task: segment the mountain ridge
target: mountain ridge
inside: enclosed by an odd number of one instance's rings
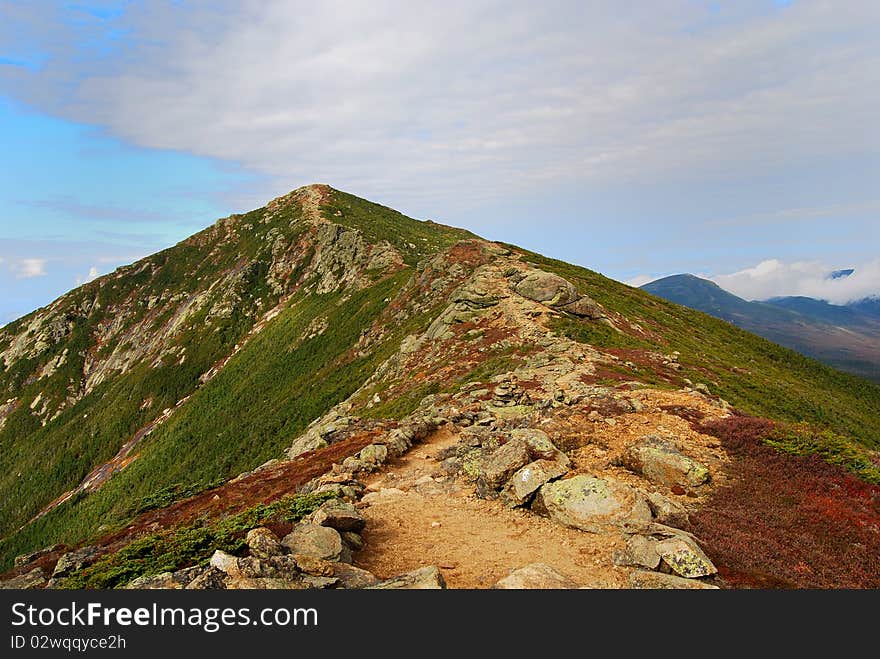
[[[422,439],[445,423],[462,430],[483,423],[496,435],[542,423],[568,451],[588,450],[583,437],[620,422],[635,429],[674,425],[722,478],[723,462],[708,446],[714,442],[661,405],[687,415],[763,415],[804,428],[765,435],[787,453],[813,455],[871,481],[876,469],[878,387],[836,371],[710,317],[658,299],[590,271],[444,225],[420,222],[325,185],[301,187],[251,212],[227,217],[180,243],[83,286],[0,330],[0,384],[5,402],[0,410],[0,492],[6,501],[0,517],[0,547],[7,567],[15,556],[57,543],[73,546],[100,536],[120,538],[150,509],[172,509],[175,501],[194,496],[211,516],[224,511],[223,492],[243,506],[236,479],[246,479],[267,496],[281,496],[283,487],[258,488],[320,467],[309,462],[326,455],[345,473],[345,449],[363,451],[371,440],[393,445],[402,427]],[[632,479],[598,453],[580,468]]]

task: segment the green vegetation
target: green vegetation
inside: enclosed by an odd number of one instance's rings
[[[146,511],[164,508],[177,501],[185,499],[205,491],[216,488],[223,484],[223,480],[219,479],[212,482],[197,482],[186,485],[182,483],[174,483],[142,498],[131,508],[131,514],[136,515]]]
[[[880,485],[880,467],[866,450],[845,437],[826,430],[817,430],[804,424],[779,425],[762,440],[767,444],[783,452],[794,455],[817,455],[825,461],[844,468],[863,480],[876,485]]]
[[[326,217],[341,225],[360,230],[369,242],[387,241],[394,245],[403,255],[406,264],[415,265],[420,259],[448,248],[460,240],[476,237],[471,232],[431,222],[424,222],[412,219],[390,208],[364,200],[344,192],[332,190],[329,200],[323,208]]]
[[[245,547],[244,536],[248,530],[272,522],[295,522],[313,511],[333,495],[324,493],[316,495],[298,495],[287,497],[270,504],[260,504],[240,513],[213,522],[190,525],[138,538],[118,551],[108,554],[95,563],[72,574],[60,586],[69,589],[106,589],[124,586],[137,577],[169,572],[192,566],[207,564],[215,549],[235,555]]]

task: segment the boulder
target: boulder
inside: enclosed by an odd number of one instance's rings
[[[682,534],[657,542],[655,548],[657,553],[665,565],[681,577],[690,578],[695,578],[707,576],[717,573],[717,569],[697,544],[695,540],[689,535]]]
[[[279,555],[283,553],[283,548],[278,537],[269,529],[264,527],[259,527],[250,530],[247,534],[245,540],[250,550],[251,555],[260,558],[267,558]]]
[[[288,458],[292,459],[304,453],[320,449],[329,446],[328,442],[317,434],[308,433],[295,440],[287,452]]]
[[[600,532],[609,525],[632,524],[646,523],[651,521],[651,511],[643,496],[636,490],[622,483],[609,479],[602,479],[585,475],[580,475],[569,479],[544,484],[539,490],[532,507],[537,512],[546,514],[553,520],[562,525],[590,532]]]
[[[65,554],[60,557],[54,569],[52,576],[55,579],[60,579],[93,563],[97,559],[99,552],[99,548],[92,546],[87,546]]]
[[[502,486],[516,471],[530,462],[530,456],[525,442],[514,439],[495,450],[483,459],[479,466],[480,477],[489,488],[496,489]]]
[[[568,304],[563,305],[559,307],[561,310],[576,316],[593,320],[599,320],[606,317],[602,307],[591,298],[587,296],[581,296],[576,300]]]
[[[310,584],[306,583],[302,580],[291,581],[279,578],[267,577],[250,577],[237,576],[233,577],[228,577],[225,581],[225,588],[229,590],[300,590],[310,587]]]
[[[185,586],[177,580],[172,572],[164,572],[153,575],[146,575],[136,578],[126,585],[124,589],[181,589]]]
[[[434,566],[425,567],[382,581],[369,587],[371,589],[446,589],[445,581],[438,567]]]
[[[541,563],[535,563],[515,570],[506,577],[498,581],[492,588],[499,589],[577,589],[578,585],[549,566]]]
[[[502,493],[503,497],[513,506],[523,505],[542,485],[567,473],[568,467],[560,462],[549,460],[536,460],[519,469],[508,481]]]
[[[45,574],[41,568],[37,567],[23,574],[0,582],[0,589],[14,589],[21,590],[37,588],[46,584]]]
[[[630,587],[634,589],[717,589],[719,587],[693,579],[688,579],[669,574],[639,570],[633,570],[630,574],[628,579]]]
[[[358,533],[350,531],[342,531],[340,534],[344,543],[352,550],[357,551],[362,549],[364,545],[363,537]]]
[[[336,529],[341,532],[359,532],[366,526],[366,520],[352,504],[338,499],[333,499],[322,504],[312,515],[312,521],[316,524]]]
[[[540,430],[531,428],[525,428],[523,429],[516,429],[510,432],[511,440],[524,442],[530,457],[533,460],[547,460],[556,461],[567,467],[571,464],[568,457],[565,453],[558,449],[546,433]]]
[[[653,570],[657,569],[660,564],[661,559],[657,549],[657,540],[651,537],[640,535],[635,535],[628,538],[625,550],[618,550],[613,553],[613,561],[615,565],[626,566],[636,566]]]
[[[572,303],[578,299],[579,295],[575,286],[565,279],[557,275],[539,270],[530,270],[514,287],[515,292],[528,299],[550,306],[561,306]]]
[[[655,483],[670,487],[677,486],[687,488],[703,485],[710,480],[710,473],[705,466],[683,454],[670,442],[656,435],[648,435],[627,448],[622,457],[622,463],[628,469]]]
[[[359,454],[359,459],[363,464],[371,467],[375,467],[384,463],[388,456],[388,449],[386,445],[382,444],[372,444],[363,448]]]
[[[203,590],[208,590],[225,589],[227,575],[223,571],[211,566],[193,579],[184,589]]]
[[[338,580],[338,585],[343,588],[350,589],[358,589],[367,588],[378,584],[380,580],[370,572],[354,566],[338,562],[332,564],[332,576]]]
[[[688,521],[688,513],[686,508],[679,503],[661,494],[654,492],[646,493],[646,498],[653,514],[655,518],[659,523],[673,527],[680,527],[686,525]]]
[[[282,539],[281,544],[295,554],[303,554],[327,560],[340,560],[343,555],[343,544],[339,532],[332,528],[306,522],[298,525],[287,535]]]

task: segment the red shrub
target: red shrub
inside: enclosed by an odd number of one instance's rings
[[[860,481],[841,468],[829,464],[814,456],[800,457],[779,452],[762,442],[776,429],[773,421],[739,416],[695,425],[696,430],[718,437],[732,459],[728,471],[733,483],[716,490],[702,509],[691,515],[691,531],[698,536],[726,582],[735,587],[880,588],[880,488]]]

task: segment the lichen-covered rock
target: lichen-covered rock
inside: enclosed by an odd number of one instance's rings
[[[363,448],[359,454],[359,460],[367,466],[375,467],[384,463],[388,455],[388,448],[383,444],[372,444]]]
[[[658,572],[653,572],[642,570],[633,570],[630,574],[628,579],[630,587],[634,589],[719,589],[716,586],[693,579],[688,579],[669,574]]]
[[[559,461],[549,460],[537,460],[526,465],[518,470],[508,481],[502,493],[503,498],[514,506],[523,505],[542,485],[567,473],[568,467]]]
[[[578,589],[578,584],[558,572],[547,564],[535,563],[520,568],[512,572],[506,577],[498,581],[492,588],[499,589]]]
[[[528,272],[525,277],[515,284],[514,289],[518,294],[528,299],[550,306],[560,306],[572,303],[577,300],[579,296],[576,287],[565,279],[555,274],[534,269]]]
[[[283,548],[278,537],[269,529],[264,527],[259,527],[249,530],[246,536],[245,541],[249,548],[251,555],[260,558],[267,558],[279,555],[283,553]]]
[[[344,547],[339,532],[332,528],[310,523],[301,523],[282,539],[281,544],[295,554],[302,554],[330,561],[340,560],[343,556]]]
[[[623,466],[653,482],[670,487],[675,486],[688,488],[703,485],[710,480],[709,470],[703,465],[680,452],[672,443],[656,435],[648,435],[626,449],[622,457]]]
[[[525,441],[514,439],[495,450],[483,459],[479,466],[479,474],[484,483],[490,488],[495,489],[500,487],[519,469],[529,463],[530,457]]]
[[[366,520],[352,504],[334,498],[322,504],[312,515],[312,521],[319,525],[333,528],[341,532],[359,532],[366,526]]]
[[[45,574],[41,568],[37,567],[28,572],[18,576],[0,582],[0,589],[17,589],[21,590],[37,588],[46,584]]]
[[[636,490],[620,482],[583,475],[579,475],[569,479],[548,483],[540,488],[531,509],[546,514],[557,523],[589,532],[600,532],[611,525],[650,523],[651,511],[643,496]]]
[[[568,457],[565,453],[558,449],[546,433],[540,430],[531,428],[514,429],[510,434],[511,440],[525,443],[528,453],[532,460],[547,460],[559,462],[562,466],[567,467],[571,464]]]
[[[73,572],[81,569],[89,565],[97,559],[99,552],[99,548],[92,546],[88,546],[66,553],[60,557],[53,571],[52,578],[59,579],[67,576]]]
[[[371,589],[446,589],[446,584],[438,567],[434,566],[429,566],[418,569],[380,582],[369,587]]]
[[[656,552],[662,560],[670,569],[681,577],[690,578],[695,578],[707,576],[717,573],[717,569],[697,544],[693,538],[684,534],[658,541],[655,547]]]
[[[606,317],[604,311],[600,305],[591,298],[585,295],[572,302],[559,307],[561,310],[576,316],[593,320],[599,320]]]
[[[175,579],[173,572],[165,572],[155,575],[144,575],[133,580],[125,586],[125,589],[181,589],[185,586],[179,580]]]
[[[211,566],[196,577],[185,587],[185,589],[200,590],[208,590],[225,589],[227,574],[221,570]]]
[[[287,452],[288,458],[292,459],[300,455],[309,451],[319,450],[328,446],[328,442],[317,434],[308,433],[295,440]]]

